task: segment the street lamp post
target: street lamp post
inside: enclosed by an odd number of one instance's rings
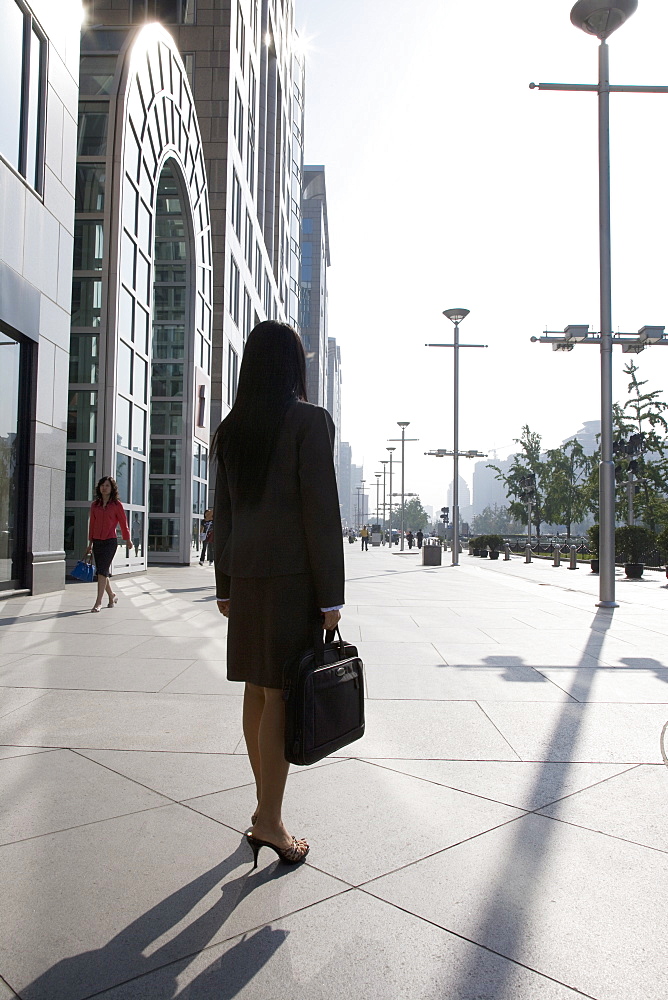
[[[388,523],[388,527],[390,550],[391,552],[392,540],[392,486],[393,464],[393,453],[396,449],[394,446],[386,448],[390,456],[389,459],[389,498]]]
[[[551,90],[592,91],[598,93],[599,252],[600,328],[598,336],[589,338],[587,326],[567,326],[563,336],[548,335],[540,338],[540,342],[553,344],[553,350],[571,351],[575,343],[595,343],[600,345],[601,423],[601,461],[599,467],[599,607],[615,607],[615,486],[613,446],[612,354],[613,344],[621,342],[624,353],[637,353],[649,344],[664,343],[662,327],[642,327],[637,336],[612,334],[611,296],[610,179],[609,118],[609,97],[611,92],[668,93],[668,87],[648,86],[609,85],[609,52],[606,39],[637,10],[638,0],[578,0],[570,11],[571,22],[580,29],[599,38],[598,84],[530,84],[531,89]]]
[[[383,519],[382,540],[383,545],[384,543],[384,530],[385,532],[384,524],[387,518],[386,501],[386,474],[387,470],[386,467],[389,460],[380,460],[380,463],[383,467]]]
[[[401,430],[402,435],[400,439],[388,439],[391,440],[401,440],[401,520],[400,535],[400,551],[404,551],[404,523],[405,511],[404,507],[405,489],[405,477],[404,473],[405,465],[405,441],[416,441],[420,439],[405,439],[405,430],[410,422],[397,422]]]
[[[435,449],[424,454],[437,457],[453,457],[455,462],[455,475],[458,479],[458,457],[475,458],[487,458],[486,454],[474,449],[456,452],[448,449]],[[458,490],[456,494],[453,484],[453,544],[452,565],[457,567],[459,552],[459,521]],[[457,550],[455,553],[455,546]]]
[[[358,531],[364,522],[364,483],[367,481],[361,478],[360,483],[356,488],[357,494],[358,526]],[[360,502],[360,491],[362,495],[362,499]]]
[[[379,499],[380,479],[383,474],[379,472],[374,474],[376,478],[376,523],[380,522],[379,521]]]
[[[453,427],[454,435],[453,452],[453,516],[452,520],[453,534],[452,565],[455,566],[459,565],[459,518],[458,459],[460,454],[459,449],[459,351],[460,347],[468,347],[484,348],[488,345],[472,344],[459,345],[459,324],[470,312],[466,309],[448,309],[443,313],[454,325],[454,342],[450,344],[427,344],[428,347],[452,347],[454,351],[454,420]]]

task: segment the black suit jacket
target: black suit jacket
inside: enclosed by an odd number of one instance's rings
[[[285,414],[269,466],[264,493],[257,504],[249,506],[239,495],[233,472],[226,467],[224,459],[218,461],[214,509],[214,544],[217,596],[222,599],[230,597],[230,578],[235,577],[268,577],[310,573],[315,586],[317,605],[322,608],[344,604],[344,571],[341,523],[337,487],[332,454],[335,432],[332,416],[323,408],[296,400]]]

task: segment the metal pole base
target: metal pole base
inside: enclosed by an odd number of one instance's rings
[[[596,607],[605,608],[614,608],[619,607],[619,604],[613,601],[600,601],[602,602],[597,602]]]

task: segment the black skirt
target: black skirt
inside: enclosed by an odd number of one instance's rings
[[[112,538],[103,540],[97,539],[93,539],[93,559],[96,569],[98,575],[107,577],[111,577],[111,565],[118,546],[116,535]]]
[[[282,688],[284,666],[313,646],[313,633],[321,619],[310,574],[296,574],[277,577],[249,578],[235,578],[231,579],[227,645],[227,676],[229,680],[246,682],[267,688]]]

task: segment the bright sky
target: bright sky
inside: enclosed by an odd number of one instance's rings
[[[452,461],[422,456],[429,448],[452,448],[452,350],[423,347],[426,342],[452,342],[452,327],[441,311],[456,306],[471,310],[461,327],[461,343],[488,343],[490,348],[460,351],[460,447],[508,454],[525,421],[553,447],[599,413],[599,351],[593,345],[562,354],[530,342],[530,336],[582,322],[598,330],[597,94],[530,91],[529,82],[596,83],[598,41],[570,25],[571,0],[328,0],[297,0],[297,26],[308,44],[305,163],[325,164],[332,264],[329,270],[329,333],[341,345],[343,378],[342,437],[352,443],[354,462],[364,464],[366,480],[372,480],[390,438],[399,436],[398,420],[410,420],[407,436],[420,438],[406,449],[406,490],[419,493],[423,502],[440,508],[452,477]],[[613,329],[634,332],[644,325],[668,325],[668,184],[668,95],[615,94],[611,98]],[[668,85],[668,3],[664,0],[640,0],[637,12],[610,40],[611,83]],[[635,357],[653,389],[666,386],[668,348],[654,347]],[[614,349],[615,399],[625,396],[624,354]],[[460,460],[460,471],[470,482],[474,463]]]

